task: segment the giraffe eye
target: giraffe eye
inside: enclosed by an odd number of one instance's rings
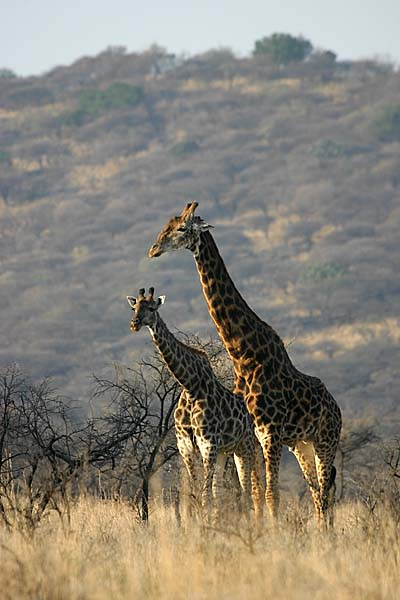
[[[184,226],[182,226],[178,228],[177,231],[180,232],[184,232],[186,231],[186,227]]]

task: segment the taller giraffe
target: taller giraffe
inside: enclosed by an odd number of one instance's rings
[[[279,470],[282,446],[286,444],[295,455],[311,492],[319,521],[325,523],[332,498],[336,470],[333,465],[341,431],[341,412],[336,402],[323,383],[317,378],[302,373],[295,368],[288,355],[281,339],[271,326],[261,320],[249,306],[236,288],[219,253],[217,246],[209,230],[211,226],[194,214],[198,202],[187,203],[180,216],[171,218],[159,234],[149,252],[149,257],[157,257],[166,252],[185,248],[190,250],[194,257],[210,315],[233,363],[235,376],[235,392],[243,394],[249,411],[253,418],[257,435],[263,450],[266,468],[266,500],[271,516],[277,517],[279,502]]]

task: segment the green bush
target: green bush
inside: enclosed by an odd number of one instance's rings
[[[286,65],[292,62],[300,62],[304,60],[308,54],[312,51],[313,47],[310,41],[301,37],[294,37],[289,34],[275,33],[270,36],[256,41],[253,53],[254,56],[263,55],[269,56],[273,63],[280,65]]]
[[[0,79],[13,79],[17,77],[17,75],[11,70],[7,68],[0,68]]]
[[[113,110],[124,109],[138,105],[144,99],[144,90],[140,87],[118,82],[112,84],[105,90],[88,89],[81,92],[78,101],[78,109],[74,111],[61,114],[55,120],[56,126],[81,126],[95,117],[105,112]]]
[[[326,139],[327,140],[322,140],[316,144],[311,148],[311,153],[315,156],[322,158],[334,158],[346,155],[346,149],[332,140]]]
[[[105,90],[99,90],[91,89],[81,92],[79,99],[79,109],[84,112],[91,115],[95,115],[107,110],[129,108],[137,105],[143,100],[144,94],[143,88],[138,86],[134,86],[124,83],[114,83]]]
[[[388,105],[381,110],[372,122],[371,127],[372,133],[378,140],[387,142],[400,140],[400,104],[396,104],[392,105]]]
[[[132,86],[128,84],[115,82],[104,92],[104,100],[105,108],[112,109],[126,108],[138,105],[144,99],[144,89],[138,86]]]
[[[104,92],[99,90],[89,89],[81,92],[79,96],[79,111],[85,114],[95,115],[104,110]]]

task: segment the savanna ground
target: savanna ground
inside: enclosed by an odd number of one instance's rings
[[[31,536],[19,531],[0,530],[1,567],[0,572],[1,599],[6,600],[45,599],[58,600],[137,599],[243,599],[247,598],[296,599],[398,599],[400,587],[400,535],[398,513],[381,502],[345,501],[336,507],[335,529],[324,533],[318,530],[309,503],[284,499],[279,527],[273,530],[266,517],[264,531],[258,538],[237,513],[226,515],[226,521],[218,530],[204,529],[197,521],[185,520],[179,525],[174,507],[154,500],[148,524],[139,521],[129,503],[99,499],[82,495],[69,506],[69,519],[50,513]]]

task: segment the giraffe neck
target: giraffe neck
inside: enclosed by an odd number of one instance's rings
[[[171,333],[162,319],[157,312],[154,325],[148,327],[152,336],[154,342],[159,351],[161,356],[171,373],[179,383],[191,393],[197,393],[213,376],[210,364],[206,354],[182,343]]]
[[[236,288],[229,274],[212,236],[208,231],[201,234],[198,245],[193,251],[197,268],[210,315],[224,344],[234,363],[242,362],[245,355],[251,360],[259,349],[260,345],[271,344],[280,344],[283,348],[283,343],[273,328],[259,318],[256,314],[248,305]],[[258,340],[258,336],[262,336],[262,340]]]

